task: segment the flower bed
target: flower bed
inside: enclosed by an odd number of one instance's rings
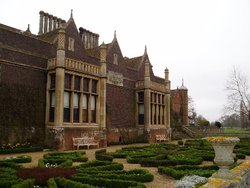
[[[43,149],[42,147],[38,146],[33,146],[29,143],[28,142],[26,143],[21,143],[23,144],[18,143],[14,144],[2,144],[0,147],[0,154],[4,154],[17,153],[22,153],[29,152],[42,151]]]

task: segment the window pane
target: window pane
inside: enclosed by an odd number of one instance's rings
[[[96,80],[92,80],[92,93],[97,93],[97,81]]]
[[[80,91],[80,85],[81,77],[77,76],[75,76],[74,85],[74,90]]]
[[[55,89],[55,74],[51,74],[50,77],[51,81],[50,85],[50,89]]]
[[[139,114],[144,114],[144,104],[140,104],[139,107]]]
[[[52,92],[51,95],[51,107],[55,107],[55,92]]]
[[[87,109],[87,105],[88,107],[87,102],[87,95],[83,95],[82,108],[83,109]]]
[[[95,96],[91,96],[91,110],[95,110],[96,108],[96,97]]]
[[[74,108],[79,108],[79,95],[76,93],[74,93],[74,104],[73,102]]]
[[[64,108],[69,108],[70,106],[70,93],[68,92],[64,92]]]
[[[140,124],[144,124],[144,114],[139,114],[138,119],[138,123]]]
[[[89,79],[85,78],[84,77],[83,85],[84,83],[83,88],[84,92],[89,92]]]
[[[66,89],[71,89],[71,76],[69,74],[65,74],[65,81],[64,85]]]
[[[79,122],[79,108],[74,108],[73,112],[73,116],[74,122]]]
[[[138,98],[139,102],[144,102],[144,92],[139,92],[138,94]]]

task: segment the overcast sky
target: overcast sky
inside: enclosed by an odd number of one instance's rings
[[[123,55],[123,56],[132,57],[143,55],[145,44],[156,76],[164,77],[164,70],[167,66],[170,71],[171,88],[175,89],[182,84],[182,77],[184,80],[184,84],[188,89],[189,94],[194,100],[197,113],[202,115],[210,121],[216,121],[223,113],[223,108],[226,103],[226,82],[234,65],[239,68],[244,75],[250,79],[250,0],[104,0],[42,0],[38,1],[32,0],[6,0],[1,2],[0,11],[0,23],[8,25],[25,31],[30,23],[32,33],[37,34],[39,23],[39,11],[42,10],[67,21],[70,17],[70,10],[73,9],[73,17],[78,28],[81,27],[85,28],[100,35],[100,42],[110,43],[113,38],[115,30]]]

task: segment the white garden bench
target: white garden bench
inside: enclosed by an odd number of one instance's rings
[[[99,147],[99,141],[97,140],[93,137],[80,137],[74,138],[73,136],[72,140],[73,138],[73,148],[74,150],[76,146],[77,150],[78,150],[80,146],[87,146],[87,150],[88,148],[89,150],[90,146],[97,146],[98,149]]]
[[[169,140],[170,139],[166,138],[166,135],[156,135],[155,138],[156,138],[156,142],[160,142],[163,141],[164,142]]]

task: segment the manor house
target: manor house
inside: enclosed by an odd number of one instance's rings
[[[158,133],[169,138],[170,134],[170,89],[169,70],[165,68],[165,78],[160,78],[154,75],[146,47],[143,54],[137,57],[129,58],[123,55],[115,33],[112,42],[99,44],[99,35],[81,27],[77,29],[72,13],[70,18],[67,22],[53,15],[40,11],[39,33],[37,35],[30,32],[29,27],[26,32],[0,23],[0,128],[0,144],[7,143],[25,142],[63,150],[72,149],[72,138],[85,135],[94,136],[99,142],[100,147],[115,143],[144,142],[155,142],[155,137]]]

